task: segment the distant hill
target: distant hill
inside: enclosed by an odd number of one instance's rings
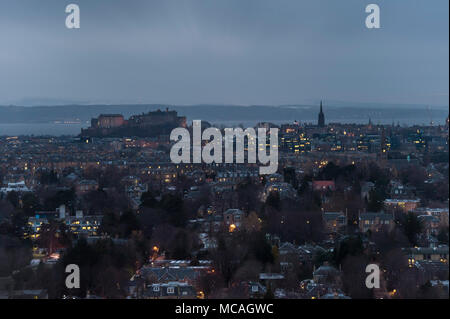
[[[186,106],[149,104],[147,105],[74,105],[25,107],[21,106],[0,106],[0,123],[50,123],[58,121],[73,121],[86,122],[100,114],[117,113],[123,114],[127,118],[132,115],[139,114],[159,109],[163,110],[167,108],[177,111],[179,115],[186,116],[189,121],[196,119],[204,120],[213,123],[246,123],[262,121],[281,122],[291,122],[295,120],[303,122],[316,122],[319,109],[317,105],[250,106],[226,105],[194,105]],[[427,111],[427,106],[413,105],[363,104],[339,102],[333,102],[333,104],[324,103],[326,122],[361,123],[367,122],[370,117],[373,123],[385,123],[430,124],[430,117],[435,124],[443,123],[448,115],[448,108],[444,107],[440,108],[434,107]]]

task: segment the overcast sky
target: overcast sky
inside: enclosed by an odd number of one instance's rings
[[[360,102],[412,103],[417,104],[448,105],[449,67],[448,0],[215,0],[0,0],[0,104],[18,103],[22,101],[45,98],[72,101],[117,103],[218,104],[260,104],[271,105],[308,103],[321,99]],[[381,8],[381,30],[365,29],[365,5],[376,2]],[[65,6],[70,3],[78,3],[81,10],[81,30],[70,30],[65,27]]]

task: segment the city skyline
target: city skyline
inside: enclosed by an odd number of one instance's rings
[[[449,299],[449,57],[448,0],[397,0],[253,0],[0,0],[0,299],[53,299],[70,308],[66,300],[80,300],[107,299],[145,307],[168,318],[197,315],[205,318],[253,316],[287,318],[322,300]],[[336,304],[348,308],[347,301],[316,309],[331,309],[331,319],[338,311]]]

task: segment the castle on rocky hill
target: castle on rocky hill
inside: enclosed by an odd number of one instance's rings
[[[166,111],[159,110],[132,116],[127,120],[120,114],[102,114],[97,118],[93,118],[91,121],[91,125],[89,128],[81,130],[80,137],[123,137],[127,136],[148,137],[155,137],[161,135],[168,135],[175,127],[186,127],[186,117],[179,117],[176,111],[169,111],[167,108]]]

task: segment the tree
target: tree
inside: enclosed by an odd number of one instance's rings
[[[243,225],[244,229],[248,232],[256,231],[260,231],[261,229],[261,221],[255,211],[252,211],[245,219],[243,223]]]
[[[76,198],[75,192],[74,188],[69,190],[64,190],[58,191],[49,197],[47,197],[44,201],[44,209],[49,211],[54,210],[58,207],[62,205],[66,205],[70,208],[73,208],[75,204]]]
[[[271,285],[269,285],[264,296],[264,299],[274,299],[275,297],[273,291],[272,293],[272,289]]]
[[[119,235],[120,231],[118,228],[120,217],[118,213],[107,211],[104,215],[102,219],[102,222],[99,228],[99,233],[105,234],[115,237],[113,236]]]
[[[39,200],[35,194],[31,193],[27,193],[23,195],[22,200],[22,205],[24,212],[27,216],[31,216],[35,214],[35,212],[41,209],[41,206]]]
[[[266,201],[266,205],[267,205],[278,210],[280,210],[281,206],[281,202],[279,193],[277,192],[271,192],[267,198]]]
[[[383,203],[385,199],[385,195],[384,191],[379,188],[375,188],[369,191],[369,197],[368,206],[367,204],[368,211],[375,212],[382,210],[384,204]]]
[[[381,258],[384,279],[386,280],[386,284],[388,291],[397,290],[404,295],[406,293],[417,285],[418,279],[409,277],[407,277],[413,273],[406,273],[410,269],[414,271],[414,268],[408,268],[408,262],[407,257],[404,253],[401,248],[393,248]],[[408,286],[405,288],[404,286]]]
[[[151,240],[150,242],[152,247],[154,246],[158,247],[160,252],[163,252],[171,249],[170,244],[173,242],[178,229],[170,224],[164,223],[165,224],[160,224],[154,227],[154,230],[152,231]]]
[[[143,231],[145,237],[149,238],[152,236],[153,230],[156,227],[162,223],[164,217],[164,213],[162,210],[155,208],[141,208],[137,218],[142,231]]]
[[[259,194],[260,188],[259,186],[254,184],[248,177],[244,182],[238,184],[236,190],[237,195],[238,199],[238,206],[248,213],[251,209],[255,210],[259,208],[260,204]]]
[[[287,167],[283,169],[284,180],[285,182],[291,184],[296,190],[298,186],[298,182],[295,170],[295,168],[291,167]]]
[[[239,267],[240,262],[243,257],[244,252],[240,244],[234,247],[233,248],[230,242],[230,238],[228,238],[224,235],[220,235],[217,241],[218,246],[213,252],[212,250],[211,258],[213,261],[214,267],[223,277],[225,286],[229,287],[234,274]]]
[[[193,248],[198,248],[195,236],[184,229],[179,229],[176,233],[173,239],[169,244],[168,248],[171,258],[176,259],[190,259]]]
[[[248,281],[259,281],[259,275],[263,270],[264,268],[261,262],[252,259],[244,262],[237,270],[233,278],[233,280],[237,282]]]
[[[46,171],[44,171],[42,172],[40,178],[40,183],[43,185],[49,185],[58,183],[58,177],[55,171],[52,170],[48,172]]]
[[[0,200],[0,223],[5,219],[7,220],[12,217],[14,210],[14,208],[12,204],[8,201],[4,200]]]
[[[449,244],[449,231],[448,227],[442,227],[439,231],[437,238],[441,244]]]
[[[7,194],[6,199],[8,201],[16,208],[20,207],[19,206],[20,198],[19,193],[16,192],[16,191],[12,191]]]
[[[255,259],[261,262],[263,265],[274,262],[274,257],[272,253],[272,247],[267,241],[263,233],[261,232],[252,232],[254,233],[245,234],[249,243],[249,255]]]
[[[141,196],[141,207],[154,208],[157,204],[158,202],[152,192],[149,191],[144,193]]]
[[[340,172],[340,170],[338,166],[333,162],[329,162],[322,170],[319,174],[319,178],[321,179],[330,180],[334,180],[336,179]]]
[[[387,229],[381,229],[380,231],[372,233],[370,239],[372,241],[376,244],[377,250],[380,254],[382,258],[387,254],[393,249],[400,249],[408,246],[409,242],[407,238],[401,228],[396,226],[395,228],[390,231]]]
[[[362,255],[364,250],[362,240],[360,236],[348,236],[343,239],[339,242],[338,242],[336,247],[334,251],[334,256],[335,264],[337,265],[341,264],[344,259],[348,256],[358,256]]]
[[[410,243],[413,246],[417,245],[418,235],[422,233],[423,227],[422,223],[414,213],[411,212],[406,215],[402,224],[403,226],[404,232]]]
[[[176,227],[184,227],[187,222],[187,218],[184,209],[183,204],[184,206],[183,199],[179,195],[165,194],[162,198],[159,204],[159,207],[166,212],[165,217],[166,217],[166,221]]]
[[[213,295],[220,291],[221,287],[222,289],[224,285],[224,279],[222,278],[220,273],[216,271],[212,272],[202,273],[198,280],[198,284],[200,288],[201,291],[205,294],[205,298],[210,298],[215,296]]]
[[[0,234],[0,277],[9,276],[13,271],[21,268],[29,264],[32,257],[31,245],[28,245],[18,238],[10,235],[6,235]]]
[[[122,238],[128,238],[134,230],[135,231],[140,230],[140,226],[137,218],[135,213],[132,211],[128,210],[125,212],[120,216],[119,223],[120,234]]]

